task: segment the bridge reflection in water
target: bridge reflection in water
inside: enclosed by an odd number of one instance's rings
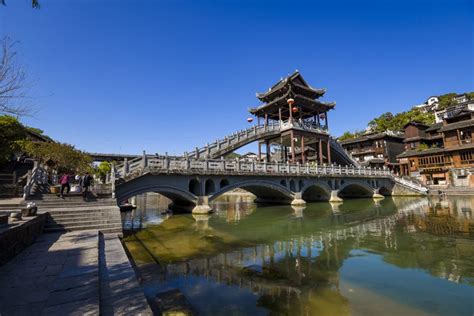
[[[215,203],[216,215],[182,215],[170,217],[160,225],[152,225],[127,237],[126,243],[142,274],[147,294],[152,297],[170,288],[179,288],[202,315],[220,311],[232,301],[239,306],[231,305],[230,309],[242,313],[278,313],[311,315],[316,313],[331,314],[348,314],[362,311],[383,312],[375,307],[361,306],[375,304],[369,300],[377,299],[386,302],[384,308],[392,308],[391,312],[402,312],[410,314],[416,312],[463,312],[470,308],[467,302],[455,307],[440,307],[438,302],[427,304],[439,295],[438,291],[448,291],[443,299],[470,297],[474,283],[474,268],[472,262],[474,251],[474,221],[472,215],[472,199],[443,200],[406,199],[360,200],[331,205],[324,203],[309,204],[306,208],[285,206],[257,207],[252,203]],[[383,278],[376,280],[377,286],[371,280],[381,268],[401,278],[417,270],[425,278],[443,280],[435,289],[426,290],[425,297],[420,297],[419,288],[427,286],[406,278],[396,294],[390,292],[388,281],[392,280],[396,291],[396,282],[390,274],[383,274]],[[215,295],[218,299],[205,296],[210,294]],[[366,263],[365,271],[359,266]],[[424,282],[418,275],[418,282]]]

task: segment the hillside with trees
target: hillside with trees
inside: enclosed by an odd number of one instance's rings
[[[434,114],[429,112],[425,112],[418,108],[414,107],[411,110],[394,114],[390,112],[387,112],[369,121],[368,126],[368,130],[379,133],[389,131],[403,131],[403,128],[408,122],[415,121],[429,125],[433,124],[435,120]],[[455,104],[454,98],[458,93],[449,93],[439,96],[438,95],[439,103],[438,109],[441,110]],[[355,132],[346,131],[337,139],[341,141],[358,137],[365,133],[365,131],[353,131]],[[474,92],[465,93],[470,100],[474,99]]]

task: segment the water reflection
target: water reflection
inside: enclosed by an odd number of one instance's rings
[[[275,206],[260,207],[245,201],[219,201],[215,206],[216,214],[203,216],[177,215],[167,218],[156,211],[154,216],[148,214],[148,209],[139,216],[141,225],[148,227],[124,239],[142,275],[147,296],[154,299],[177,288],[200,314],[221,314],[225,312],[240,314],[342,315],[347,314],[433,314],[472,315],[472,298],[474,286],[474,225],[471,198],[436,200],[407,198],[387,199],[382,201],[364,200],[347,201],[341,204],[319,203],[309,204],[305,207]],[[148,219],[159,218],[160,225],[150,225]]]

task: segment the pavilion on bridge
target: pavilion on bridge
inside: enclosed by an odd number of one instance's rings
[[[259,126],[262,119],[264,125],[278,124],[285,128],[281,134],[273,138],[259,141],[258,146],[258,157],[262,157],[262,145],[266,146],[266,161],[274,160],[295,162],[299,161],[303,163],[313,161],[321,164],[326,163],[331,164],[330,136],[328,130],[328,112],[336,107],[334,102],[329,103],[318,100],[325,94],[326,90],[313,88],[306,82],[300,73],[296,71],[291,75],[279,81],[266,92],[256,94],[257,98],[264,104],[249,110],[252,115],[257,116]],[[271,157],[271,146],[273,146],[276,157]]]

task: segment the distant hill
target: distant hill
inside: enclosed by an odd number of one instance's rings
[[[419,108],[415,107],[407,111],[394,114],[390,112],[387,112],[369,121],[367,130],[363,131],[347,131],[337,139],[341,141],[361,136],[368,131],[373,132],[402,131],[404,126],[411,121],[417,121],[429,125],[434,123],[435,117],[433,112],[426,112]],[[444,109],[452,105],[456,104],[453,99],[458,93],[449,93],[438,96],[438,110]],[[474,99],[474,92],[467,92],[466,94],[470,100]]]

